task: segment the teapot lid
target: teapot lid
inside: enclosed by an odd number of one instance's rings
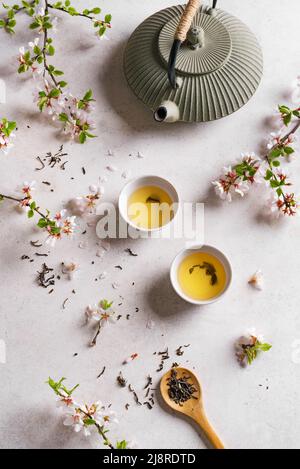
[[[180,120],[203,122],[215,120],[229,115],[243,106],[254,94],[260,82],[263,69],[263,62],[261,49],[254,35],[242,21],[219,9],[214,10],[203,6],[196,12],[188,38],[179,50],[176,61],[176,71],[180,85],[176,90],[171,87],[167,76],[168,62],[176,29],[184,10],[184,4],[165,9],[149,17],[134,31],[126,47],[124,58],[124,70],[129,85],[138,98],[154,111],[164,99],[176,103],[179,109]]]
[[[190,32],[194,37],[193,45],[187,41],[182,45],[178,52],[176,62],[176,70],[185,74],[194,75],[210,73],[222,67],[230,56],[232,49],[232,44],[229,32],[225,25],[213,16],[198,11],[194,18],[192,27]],[[158,46],[162,58],[168,67],[170,53],[174,40],[175,33],[178,23],[178,18],[177,16],[165,24],[159,33]]]

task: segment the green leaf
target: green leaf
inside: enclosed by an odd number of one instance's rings
[[[63,383],[66,379],[67,378],[62,378],[57,382],[56,382],[51,378],[49,377],[47,382],[46,382],[54,391],[58,396],[60,393],[60,391],[62,391],[69,396],[71,396],[71,395],[76,388],[78,388],[79,384],[78,384],[75,386],[70,390],[66,388],[63,384]]]
[[[62,382],[66,380],[66,378],[62,378],[57,382],[56,382],[50,377],[49,377],[47,382],[46,383],[53,389],[56,394],[59,394],[59,391],[62,387]]]
[[[61,232],[61,228],[56,226],[51,226],[51,233],[54,234],[59,234]]]
[[[279,167],[281,163],[280,162],[279,160],[276,160],[272,162],[272,165],[275,167]]]
[[[291,147],[287,146],[285,147],[284,148],[284,152],[288,155],[293,154],[295,150]]]
[[[34,211],[33,210],[29,210],[27,213],[28,218],[32,218],[34,215]]]
[[[17,122],[11,121],[7,123],[7,128],[8,136],[16,127],[16,123]]]
[[[277,147],[278,148],[274,148],[270,153],[269,156],[272,158],[276,158],[280,156],[281,156],[282,152],[282,149]]]
[[[79,135],[79,142],[82,144],[86,142],[86,134],[85,132],[81,132]]]
[[[7,16],[9,19],[10,19],[14,18],[14,10],[12,9],[8,11]]]
[[[247,360],[249,365],[251,365],[254,360],[257,356],[257,350],[256,352],[255,346],[253,346],[246,349]]]
[[[41,53],[41,51],[39,47],[35,45],[33,50],[36,55],[40,55]]]
[[[102,26],[99,28],[98,35],[101,37],[105,34],[106,28],[105,26]]]
[[[43,228],[47,227],[48,226],[48,222],[47,219],[44,218],[40,218],[37,224],[38,227]]]
[[[112,15],[111,14],[107,14],[105,17],[105,23],[106,23],[110,24],[112,19]]]
[[[48,99],[45,95],[45,97],[41,97],[38,102],[38,106],[40,110],[40,111],[44,111],[43,110],[48,101]]]
[[[75,390],[79,387],[79,384],[76,384],[72,389],[68,391],[69,395],[71,395],[74,391]]]
[[[258,349],[264,352],[269,351],[272,347],[273,346],[267,343],[261,344],[263,343],[258,342],[256,345],[257,349]]]
[[[67,86],[67,82],[63,81],[61,81],[57,84],[62,88],[64,87]]]
[[[30,55],[30,51],[26,51],[24,55],[24,58],[27,63],[29,61],[31,56]]]
[[[128,444],[126,440],[122,440],[122,441],[116,443],[116,449],[120,449],[122,450],[127,448],[127,444]]]
[[[61,92],[59,89],[55,88],[51,90],[48,96],[51,98],[55,98],[59,96]]]
[[[29,27],[31,29],[36,29],[40,27],[40,24],[37,22],[35,21],[31,23]]]
[[[76,9],[73,7],[69,7],[68,9],[68,13],[72,16],[76,15],[77,13]]]
[[[55,48],[51,45],[47,48],[47,52],[49,56],[53,56],[55,53]]]
[[[68,122],[69,119],[67,115],[68,114],[62,113],[59,115],[59,120],[63,122]]]
[[[289,113],[291,111],[289,107],[285,105],[279,105],[278,107],[279,111],[283,114]]]
[[[101,13],[101,8],[97,7],[96,7],[92,9],[92,13],[96,15]]]
[[[113,303],[113,301],[109,302],[108,300],[104,299],[100,301],[100,305],[102,309],[107,310],[112,307]]]
[[[21,64],[18,69],[18,73],[20,74],[26,72],[28,70],[28,66],[25,64]]]
[[[289,125],[292,119],[292,114],[291,112],[289,113],[283,117],[284,124],[287,126]]]
[[[276,187],[280,186],[280,182],[276,181],[278,180],[272,179],[274,180],[270,180],[270,184],[272,188],[278,188]]]
[[[64,72],[60,70],[56,69],[52,71],[53,75],[58,76],[60,76],[64,75]]]
[[[91,89],[89,89],[85,94],[83,98],[83,101],[90,101],[92,99],[93,93]]]
[[[94,419],[91,418],[87,418],[84,420],[84,424],[87,426],[95,425],[95,423],[96,423]]]
[[[7,25],[12,28],[16,25],[16,21],[15,19],[11,19],[7,21]]]
[[[269,168],[266,172],[265,180],[269,180],[273,177],[273,173]]]

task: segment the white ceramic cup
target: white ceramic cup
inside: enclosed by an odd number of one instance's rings
[[[207,245],[201,246],[194,246],[190,248],[186,248],[179,252],[173,261],[171,265],[170,272],[170,279],[173,287],[177,294],[186,301],[192,304],[201,305],[210,304],[218,300],[225,294],[229,287],[231,283],[232,277],[232,271],[230,263],[226,256],[220,251],[214,247]],[[207,300],[200,300],[194,299],[185,294],[182,289],[179,283],[178,278],[178,270],[181,263],[186,257],[196,252],[204,252],[212,255],[218,259],[222,264],[225,270],[226,278],[226,282],[223,291],[218,295]]]
[[[178,211],[179,203],[179,197],[177,192],[174,186],[168,181],[158,176],[148,175],[150,176],[145,176],[139,177],[127,183],[123,188],[120,193],[118,202],[118,206],[120,214],[127,224],[133,228],[142,232],[147,232],[149,233],[159,231],[172,223]],[[131,195],[138,189],[145,186],[155,186],[160,188],[164,190],[170,197],[174,205],[174,216],[169,222],[165,224],[160,227],[152,228],[138,227],[128,216],[128,201]]]

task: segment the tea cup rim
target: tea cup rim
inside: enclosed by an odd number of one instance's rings
[[[151,233],[160,231],[171,224],[174,220],[178,212],[178,208],[180,203],[179,195],[177,190],[175,186],[168,180],[160,176],[149,174],[145,175],[136,177],[127,182],[122,188],[119,194],[118,201],[118,206],[119,212],[126,223],[132,228],[142,232]],[[159,227],[153,228],[138,227],[136,224],[134,224],[127,214],[127,205],[125,210],[121,201],[123,195],[129,192],[130,186],[145,179],[154,180],[153,185],[155,185],[155,181],[160,181],[162,184],[161,188],[165,190],[169,195],[172,199],[173,204],[177,204],[176,210],[172,219],[165,224]],[[139,186],[143,188],[144,183]],[[173,192],[174,198],[170,192]],[[167,191],[169,187],[171,191]],[[127,195],[127,201],[129,195]],[[133,191],[129,193],[131,194]]]
[[[214,303],[222,298],[226,293],[231,285],[232,281],[232,269],[231,264],[227,256],[220,250],[214,246],[207,244],[196,244],[191,246],[184,248],[177,253],[172,262],[170,268],[170,280],[173,288],[177,295],[187,302],[191,304],[198,305],[205,305]],[[178,268],[182,260],[187,256],[189,252],[195,251],[199,252],[200,251],[207,252],[207,250],[219,260],[222,264],[225,270],[226,276],[226,283],[224,289],[216,296],[206,300],[198,300],[190,297],[183,292],[179,284],[177,276]]]

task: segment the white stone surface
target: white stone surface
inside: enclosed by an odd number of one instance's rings
[[[73,92],[77,95],[92,86],[97,100],[96,122],[98,138],[83,146],[65,143],[69,155],[65,171],[48,168],[40,172],[35,171],[37,156],[57,149],[61,141],[56,132],[34,108],[31,81],[16,75],[14,58],[19,47],[33,37],[23,26],[29,19],[20,17],[17,35],[9,37],[0,30],[0,76],[7,83],[7,104],[0,104],[1,115],[18,120],[16,147],[8,156],[1,156],[0,190],[10,194],[21,181],[35,179],[38,183],[37,197],[40,205],[55,210],[72,197],[87,193],[90,184],[96,183],[99,176],[107,175],[105,200],[115,202],[125,181],[120,175],[129,169],[133,177],[149,173],[169,178],[176,186],[184,201],[205,202],[205,241],[225,251],[232,263],[234,275],[232,287],[222,301],[203,308],[193,307],[180,301],[172,291],[168,277],[169,263],[184,244],[184,240],[112,241],[110,250],[101,261],[98,257],[94,228],[89,226],[87,235],[78,234],[73,241],[62,241],[45,260],[58,271],[61,260],[80,263],[80,275],[71,282],[63,278],[57,282],[52,296],[35,284],[36,273],[45,259],[36,257],[28,241],[41,238],[33,223],[15,211],[11,203],[2,204],[0,213],[1,241],[0,246],[1,264],[0,339],[6,343],[6,364],[0,363],[1,388],[0,411],[0,447],[5,448],[88,448],[95,444],[63,427],[51,390],[43,383],[49,375],[55,378],[67,376],[70,384],[81,383],[77,394],[88,401],[99,399],[112,404],[119,414],[120,426],[111,432],[111,437],[137,439],[140,448],[200,448],[205,447],[195,429],[186,421],[167,412],[157,403],[152,411],[136,406],[127,390],[117,387],[116,377],[120,370],[140,393],[148,373],[152,374],[157,386],[160,374],[155,372],[159,359],[152,353],[168,345],[173,360],[195,369],[201,379],[208,416],[228,448],[299,448],[300,416],[299,376],[300,368],[295,351],[299,348],[300,330],[299,301],[299,220],[288,220],[285,224],[268,225],[259,214],[263,201],[261,191],[227,206],[218,202],[212,194],[210,183],[219,173],[222,166],[235,160],[241,151],[259,151],[261,142],[268,131],[264,121],[278,102],[283,102],[291,81],[299,74],[299,37],[300,2],[275,0],[219,1],[220,6],[244,20],[256,34],[264,51],[265,68],[262,83],[254,98],[239,112],[223,120],[203,125],[180,124],[161,126],[153,122],[151,114],[135,98],[126,85],[122,70],[122,53],[129,35],[144,18],[162,8],[172,5],[173,1],[102,0],[103,11],[113,13],[113,26],[108,41],[97,42],[86,20],[60,15],[57,54],[53,61],[64,70]],[[84,325],[84,310],[87,304],[96,302],[104,297],[113,299],[123,319],[102,333],[96,349],[87,348],[92,331]],[[246,370],[240,369],[234,360],[233,343],[238,336],[253,325],[273,344],[273,348]],[[260,268],[264,272],[266,287],[261,293],[247,286],[248,277]],[[299,175],[300,164],[296,161],[290,166],[297,190],[300,185]],[[180,344],[191,344],[183,357],[175,357],[175,350]],[[134,351],[140,357],[124,368],[121,362]],[[129,246],[140,255],[134,259],[123,251]],[[19,260],[23,254],[34,256],[34,263]],[[105,168],[111,163],[120,170],[110,174]],[[104,270],[108,273],[106,279],[94,281]],[[96,379],[103,366],[107,368],[104,377]],[[89,0],[75,2],[81,6],[94,4]],[[146,328],[149,318],[155,322],[155,328]],[[86,239],[89,243],[83,250],[77,246]],[[144,154],[144,159],[133,158],[138,151]],[[117,290],[112,288],[113,281],[121,284]],[[68,297],[66,309],[62,310],[62,302]],[[49,180],[54,191],[42,183]],[[124,267],[122,271],[114,268],[118,263]],[[128,401],[130,405],[128,412],[123,407]],[[107,156],[109,148],[115,156]]]

